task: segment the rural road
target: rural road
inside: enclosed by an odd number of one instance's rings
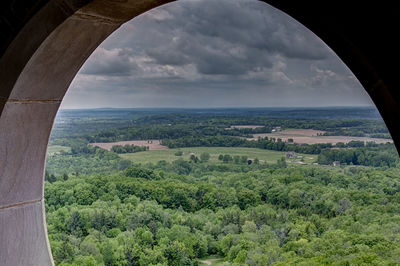
[[[205,264],[208,265],[212,265],[212,262],[209,260],[201,260],[200,262]]]
[[[213,265],[214,262],[217,262],[222,260],[222,258],[212,258],[214,259],[209,259],[201,260],[198,262],[208,265]]]

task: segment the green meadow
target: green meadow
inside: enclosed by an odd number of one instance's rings
[[[62,151],[66,152],[70,152],[71,150],[71,148],[69,147],[58,145],[49,145],[47,149],[47,154],[50,155],[58,154]]]
[[[137,163],[145,164],[146,163],[156,163],[163,160],[167,162],[171,162],[180,158],[185,160],[189,160],[191,155],[193,154],[198,157],[203,153],[210,153],[210,163],[218,163],[218,156],[221,154],[228,154],[232,156],[246,156],[250,159],[254,160],[256,158],[260,159],[260,163],[276,163],[277,160],[285,156],[285,152],[274,151],[254,148],[232,147],[188,147],[190,148],[185,148],[161,150],[155,150],[135,153],[119,154],[123,159],[127,159]],[[287,159],[288,163],[292,162],[296,163],[300,163],[303,157],[304,163],[312,163],[317,159],[317,155],[301,154],[297,154],[302,158],[293,159]],[[184,152],[181,156],[177,156],[174,154],[178,151]]]

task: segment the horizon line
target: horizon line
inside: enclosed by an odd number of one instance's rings
[[[89,107],[67,108],[59,108],[59,110],[85,110],[108,109],[200,109],[198,110],[205,109],[277,109],[282,108],[289,109],[287,108],[296,109],[318,109],[341,108],[372,108],[377,109],[375,105],[355,105],[357,106],[347,105],[343,106],[337,105],[338,106],[334,105],[330,106],[273,106],[269,107],[265,106],[246,106],[236,107],[232,106],[212,107]]]

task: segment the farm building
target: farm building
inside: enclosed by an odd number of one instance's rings
[[[281,129],[281,126],[277,126],[275,127],[270,131],[272,132],[276,132],[281,131],[282,127]]]
[[[333,164],[333,166],[340,166],[340,162],[338,161],[334,161]]]
[[[286,152],[286,157],[289,158],[297,158],[297,156],[296,152],[290,151],[288,152]]]

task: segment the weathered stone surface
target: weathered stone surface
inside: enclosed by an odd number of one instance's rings
[[[175,1],[176,0],[123,0],[125,1],[117,0],[108,0],[110,1],[95,0],[90,3],[77,11],[76,15],[83,17],[96,17],[108,21],[121,24],[131,19],[136,16],[141,14],[151,9],[167,3]]]
[[[33,203],[4,209],[0,209],[0,265],[5,266],[40,266],[53,265],[50,250],[48,245],[43,208],[43,203],[41,201]]]
[[[100,22],[96,20],[83,20],[75,16],[71,16],[50,35],[37,50],[27,64],[22,72],[11,93],[10,99],[17,100],[61,100],[73,79],[80,68],[87,58],[98,45],[120,25]]]
[[[40,200],[43,196],[43,173],[45,162],[46,150],[49,136],[55,115],[59,106],[59,102],[33,103],[25,103],[7,102],[0,119],[0,208],[6,206],[28,201]]]

